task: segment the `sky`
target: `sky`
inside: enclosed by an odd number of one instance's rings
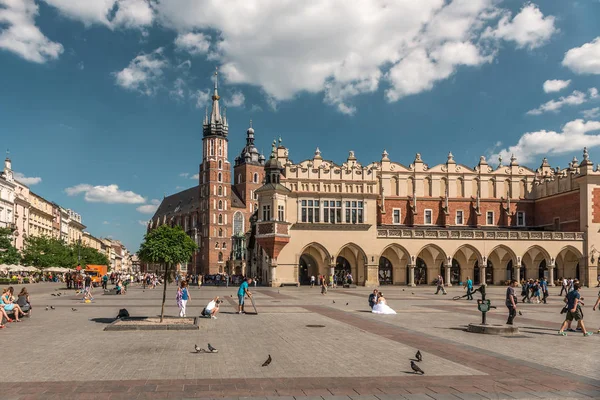
[[[553,167],[566,167],[574,156],[581,160],[584,145],[588,147],[592,161],[600,161],[600,0],[550,0],[531,2],[508,0],[313,0],[300,2],[291,0],[0,0],[0,145],[9,150],[15,172],[33,191],[81,214],[88,231],[96,236],[117,238],[135,252],[145,234],[145,224],[163,197],[195,185],[201,156],[202,118],[209,103],[215,68],[219,71],[219,91],[229,118],[230,162],[245,145],[245,132],[252,119],[258,148],[268,154],[272,140],[281,137],[295,163],[311,157],[318,146],[324,158],[342,164],[352,149],[362,164],[380,160],[384,148],[395,162],[409,165],[418,151],[430,166],[443,163],[451,150],[457,162],[474,167],[482,154],[495,164],[501,155],[506,164],[513,153],[520,164],[536,169],[545,156]]]

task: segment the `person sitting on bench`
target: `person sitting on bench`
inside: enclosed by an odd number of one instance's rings
[[[31,311],[32,307],[30,303],[29,293],[28,292],[26,288],[27,287],[23,287],[18,296],[18,297],[17,303],[25,313],[27,313],[27,316],[31,316]]]
[[[213,300],[212,299],[204,309],[202,313],[203,316],[209,316],[214,319],[217,319],[216,314],[218,313],[219,309],[220,299],[219,301],[219,296],[216,296]]]
[[[3,308],[6,313],[14,312],[14,321],[21,322],[20,317],[24,314],[19,305],[13,303],[14,299],[13,295],[14,291],[12,286],[7,289],[3,289],[3,293],[0,299],[0,304]]]

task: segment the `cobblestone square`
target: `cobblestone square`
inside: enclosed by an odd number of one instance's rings
[[[464,291],[459,287],[448,288],[448,295],[434,295],[433,287],[384,287],[389,304],[399,313],[395,315],[376,315],[369,312],[367,288],[334,289],[324,296],[315,288],[255,288],[255,298],[259,314],[235,314],[235,288],[215,287],[193,288],[187,315],[197,316],[212,297],[219,295],[226,299],[216,320],[201,318],[199,331],[141,331],[107,332],[102,330],[123,307],[133,316],[153,316],[159,313],[162,289],[144,289],[133,285],[125,296],[106,296],[98,294],[91,304],[84,304],[73,294],[54,298],[56,284],[30,285],[34,310],[32,317],[19,324],[11,323],[3,332],[3,359],[8,367],[3,371],[0,398],[5,399],[46,399],[91,398],[97,399],[192,398],[400,399],[543,398],[600,398],[597,351],[600,334],[585,338],[579,333],[569,333],[567,337],[557,336],[562,302],[555,287],[547,304],[518,304],[523,315],[516,319],[521,334],[511,337],[467,333],[466,326],[481,319],[474,302],[453,301],[452,297]],[[506,318],[503,287],[488,287],[488,294],[497,309],[487,314],[489,323],[502,324]],[[595,333],[600,327],[600,314],[585,308],[586,326]],[[410,361],[418,349],[423,355],[424,376],[412,373]],[[175,295],[172,286],[167,293],[166,314],[176,315]],[[218,353],[195,353],[194,344],[206,348],[208,343],[219,349]],[[590,304],[598,289],[582,289]],[[270,354],[274,361],[267,367],[260,367]],[[47,305],[56,309],[46,311]]]

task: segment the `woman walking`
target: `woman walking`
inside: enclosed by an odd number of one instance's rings
[[[178,305],[180,310],[179,315],[181,317],[186,317],[186,310],[187,302],[191,299],[187,286],[188,286],[187,281],[183,280],[182,280],[180,288],[178,290],[178,296],[177,294],[178,301]]]

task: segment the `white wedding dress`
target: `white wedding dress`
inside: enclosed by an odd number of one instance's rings
[[[388,306],[386,301],[384,300],[377,303],[374,307],[373,306],[372,313],[379,314],[398,314],[393,309]]]

